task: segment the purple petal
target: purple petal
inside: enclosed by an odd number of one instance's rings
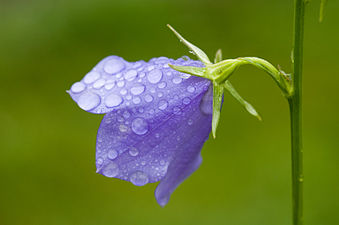
[[[206,82],[193,81],[202,79],[193,77],[187,80],[198,84],[195,97],[191,95],[191,100],[189,104],[185,104],[177,102],[169,104],[166,111],[160,111],[155,104],[151,104],[144,107],[140,112],[137,108],[113,111],[105,115],[98,132],[97,141],[96,165],[98,173],[108,177],[113,177],[132,182],[135,185],[140,186],[161,180],[161,181],[155,193],[156,199],[161,206],[165,205],[174,189],[199,166],[201,161],[200,152],[204,142],[206,141],[211,130],[211,98],[204,98],[206,91]],[[175,108],[181,105],[180,112]]]
[[[169,63],[177,65],[203,66],[202,62],[182,58],[175,60],[164,57],[156,58],[152,59],[148,62],[141,61],[135,62],[126,62],[123,58],[116,56],[109,56],[101,61],[79,82],[74,83],[68,92],[79,107],[86,111],[97,114],[110,112],[117,109],[136,106],[153,101],[157,96],[166,98],[169,92],[175,92],[183,87],[183,80],[187,79],[191,76],[176,71],[168,67]],[[192,91],[194,87],[190,89]]]

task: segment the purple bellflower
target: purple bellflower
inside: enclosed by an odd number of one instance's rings
[[[80,108],[88,112],[99,114],[105,114],[97,134],[96,157],[97,172],[107,177],[113,177],[128,181],[138,186],[160,181],[155,192],[155,196],[158,203],[163,206],[167,203],[171,194],[179,184],[198,168],[202,160],[200,152],[204,143],[207,139],[211,130],[212,110],[212,94],[209,80],[181,73],[169,67],[168,64],[180,66],[193,66],[200,67],[204,65],[199,61],[195,61],[186,57],[175,60],[162,57],[152,59],[148,62],[140,61],[131,63],[117,56],[108,56],[100,62],[79,82],[73,84],[69,93]]]
[[[96,114],[105,114],[98,131],[96,149],[96,164],[97,172],[107,177],[125,180],[139,186],[160,181],[155,191],[156,201],[162,206],[166,205],[169,200],[171,194],[177,186],[198,168],[202,161],[200,153],[204,143],[208,138],[211,131],[215,137],[224,90],[229,91],[233,97],[239,101],[249,113],[259,118],[261,118],[254,108],[239,95],[227,79],[241,64],[254,64],[268,70],[271,69],[270,65],[257,58],[250,58],[227,60],[222,61],[221,50],[217,52],[214,64],[212,64],[204,52],[184,39],[179,33],[169,26],[181,41],[197,56],[200,61],[192,60],[185,56],[176,60],[164,57],[154,58],[147,62],[143,61],[129,62],[118,56],[110,56],[103,59],[79,82],[74,83],[68,93],[81,109]]]

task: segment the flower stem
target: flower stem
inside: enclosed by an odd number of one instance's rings
[[[303,161],[302,138],[302,76],[303,54],[303,46],[304,24],[305,0],[295,0],[294,29],[294,37],[293,60],[293,77],[292,75],[293,83],[293,94],[288,99],[290,108],[291,128],[291,142],[292,172],[292,185],[293,217],[293,225],[303,225]]]

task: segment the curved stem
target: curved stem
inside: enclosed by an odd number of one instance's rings
[[[295,0],[294,30],[293,66],[293,94],[288,99],[290,108],[291,126],[291,144],[292,150],[291,154],[292,160],[292,185],[293,217],[293,225],[303,225],[303,161],[302,138],[302,76],[303,54],[303,46],[304,24],[305,0]]]

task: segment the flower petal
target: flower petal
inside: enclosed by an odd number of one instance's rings
[[[159,87],[154,95],[156,99],[148,103],[145,101],[139,108],[133,104],[122,109],[112,111],[105,115],[98,132],[97,141],[96,164],[97,168],[97,172],[107,177],[113,177],[132,182],[134,184],[140,186],[161,180],[155,194],[158,203],[163,206],[167,203],[170,195],[178,185],[198,167],[201,161],[200,152],[204,142],[206,141],[211,130],[212,108],[212,94],[210,89],[207,93],[210,82],[206,79],[195,77],[191,77],[182,81],[182,87],[166,92],[166,98],[158,97]]]
[[[192,60],[187,57],[175,60],[164,57],[154,58],[147,62],[142,61],[134,62],[126,62],[123,58],[116,56],[110,56],[105,58],[101,61],[79,82],[74,83],[68,92],[79,107],[86,111],[97,114],[110,112],[117,109],[127,108],[140,105],[151,102],[155,99],[169,97],[171,93],[175,93],[177,90],[188,87],[182,84],[184,80],[189,78],[190,75],[178,72],[169,67],[168,64],[183,66],[196,66],[203,67],[203,64],[199,61]]]

